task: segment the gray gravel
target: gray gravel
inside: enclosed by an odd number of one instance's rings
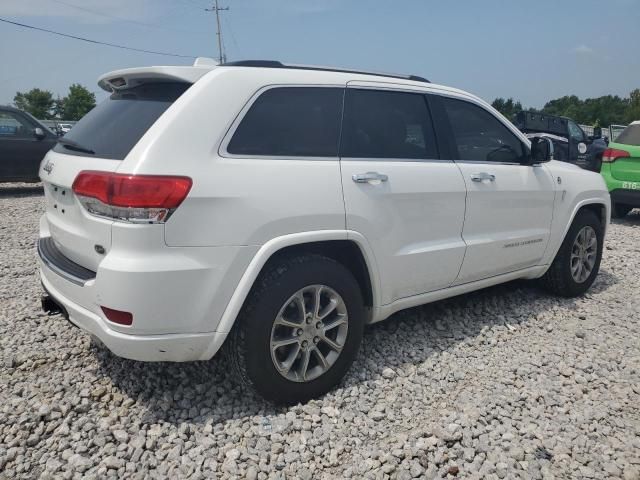
[[[284,410],[241,392],[227,372],[224,358],[189,364],[145,364],[120,359],[92,345],[88,337],[59,316],[46,317],[39,309],[40,290],[33,245],[43,201],[39,187],[0,186],[0,478],[7,478],[315,478],[607,478],[640,479],[640,215],[636,214],[611,226],[600,276],[589,294],[576,300],[550,297],[527,282],[517,282],[404,312],[366,331],[361,354],[342,386],[319,400]]]

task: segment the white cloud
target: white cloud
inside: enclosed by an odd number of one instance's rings
[[[590,55],[595,53],[594,49],[584,44],[582,44],[572,50],[573,53],[580,55]]]

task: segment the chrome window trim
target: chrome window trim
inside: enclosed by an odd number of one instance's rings
[[[519,162],[505,162],[499,161],[477,160],[470,160],[455,160],[456,163],[465,164],[473,164],[500,165],[523,166],[532,166],[530,165]]]
[[[346,87],[348,89],[352,89],[375,90],[389,92],[389,91],[405,93],[409,93],[425,95],[431,93],[427,85],[423,86],[413,85],[407,85],[399,83],[389,82],[366,81],[362,80],[352,80],[347,82]]]
[[[340,157],[340,161],[355,161],[359,162],[363,161],[372,162],[379,161],[379,162],[402,163],[455,163],[455,161],[450,159],[433,159],[429,158],[425,159],[399,158],[375,157]]]

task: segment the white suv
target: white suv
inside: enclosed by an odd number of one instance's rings
[[[84,118],[45,156],[40,171],[47,199],[38,241],[45,309],[60,309],[73,323],[92,334],[118,356],[145,361],[187,361],[211,359],[224,343],[241,378],[265,397],[278,402],[298,402],[324,393],[342,379],[357,353],[364,325],[385,319],[400,310],[515,279],[542,279],[551,290],[567,297],[584,293],[597,276],[610,209],[609,195],[601,176],[566,163],[549,161],[549,146],[543,139],[532,143],[500,114],[475,96],[416,77],[280,64],[272,61],[246,61],[214,66],[199,61],[193,67],[150,67],[116,71],[102,76],[98,84],[112,95]]]

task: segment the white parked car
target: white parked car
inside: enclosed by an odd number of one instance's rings
[[[145,361],[187,361],[211,359],[224,344],[241,378],[268,399],[289,404],[318,396],[339,383],[357,354],[364,325],[383,320],[400,310],[516,279],[541,279],[550,290],[564,296],[580,295],[590,287],[597,274],[610,213],[609,195],[601,176],[568,164],[549,160],[549,144],[543,139],[532,142],[487,103],[461,90],[436,85],[418,77],[288,65],[266,61],[247,61],[215,66],[133,68],[107,73],[98,84],[112,95],[83,118],[42,161],[40,175],[45,187],[46,211],[41,220],[38,247],[46,310],[61,309],[73,323],[95,336],[118,356]]]
[[[59,130],[64,134],[68,133],[72,128],[73,126],[72,124],[64,123],[59,123],[58,126]]]

